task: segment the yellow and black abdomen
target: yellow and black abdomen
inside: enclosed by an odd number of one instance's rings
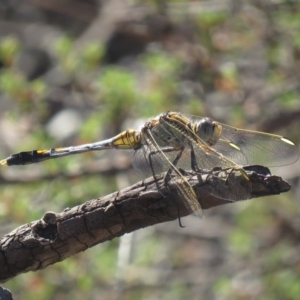
[[[20,165],[24,165],[28,164],[37,163],[50,158],[50,151],[52,150],[34,150],[30,151],[22,152],[15,154],[11,155],[11,156],[4,160],[0,160],[0,164],[5,166]]]
[[[111,144],[113,148],[118,149],[137,149],[141,147],[141,136],[139,131],[130,129],[125,131],[124,131],[113,138],[112,139]]]

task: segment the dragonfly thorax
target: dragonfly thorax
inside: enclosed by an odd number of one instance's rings
[[[208,145],[212,146],[216,144],[219,139],[222,132],[222,126],[216,122],[209,118],[204,118],[199,121],[195,123],[193,127],[194,129],[195,134],[203,141],[207,143]]]

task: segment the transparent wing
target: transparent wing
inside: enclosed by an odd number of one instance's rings
[[[143,146],[135,151],[133,158],[133,167],[137,172],[139,177],[146,178],[151,176],[158,175],[165,172],[169,170],[169,165],[165,163],[159,152],[158,152],[156,147],[155,147],[144,138],[142,138],[143,142],[142,143]]]
[[[233,201],[249,199],[251,194],[251,185],[245,172],[235,162],[230,160],[223,155],[212,149],[201,141],[194,133],[187,128],[184,130],[177,129],[166,123],[161,123],[153,129],[155,137],[156,134],[163,137],[163,140],[168,140],[170,145],[174,146],[176,148],[183,149],[182,154],[179,160],[176,164],[176,168],[183,168],[184,170],[205,171],[209,171],[219,166],[222,169],[235,169],[240,176],[237,177],[241,184],[237,184],[237,180],[235,176],[230,176],[225,171],[222,175],[223,180],[220,181],[214,174],[213,171],[207,178],[210,188],[209,193],[219,198]],[[195,155],[195,160],[192,159],[192,151]]]
[[[199,146],[198,142],[193,142],[191,145],[195,154],[197,164],[199,169],[210,170],[214,169],[216,166],[221,168],[223,172],[221,175],[222,180],[219,180],[219,176],[214,175],[213,171],[210,176],[207,177],[207,182],[210,187],[209,193],[219,198],[231,201],[245,200],[250,198],[251,194],[251,184],[244,170],[239,166],[232,160],[226,156],[219,152],[215,152],[205,151],[205,148]]]
[[[229,159],[239,165],[262,165],[272,167],[282,166],[291,164],[295,162],[299,159],[299,149],[293,142],[281,136],[262,132],[240,129],[236,128],[220,123],[222,126],[222,133],[219,140],[212,148]],[[193,122],[199,122],[203,117],[188,115],[183,115]]]
[[[282,136],[265,133],[261,132],[239,129],[222,124],[223,128],[221,138],[213,148],[227,157],[233,160],[238,164],[245,165],[250,165],[255,164],[273,167],[288,165],[297,161],[299,157],[299,150],[295,144]]]
[[[151,131],[146,131],[147,134],[142,134],[142,147],[136,150],[134,155],[133,162],[134,167],[139,175],[143,177],[146,176],[155,176],[161,173],[171,171],[176,174],[178,178],[178,182],[176,188],[179,194],[188,208],[194,213],[202,218],[202,210],[195,193],[193,189],[187,181],[182,175],[178,169],[173,163],[180,151],[169,145],[167,141],[162,137],[156,134],[156,135]]]

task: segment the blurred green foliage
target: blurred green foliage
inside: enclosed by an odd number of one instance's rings
[[[44,82],[38,79],[32,82],[27,82],[25,78],[9,69],[1,72],[0,79],[0,89],[5,93],[10,96],[13,100],[17,102],[18,107],[21,111],[28,112],[33,111],[31,110],[36,109],[43,115],[45,108],[45,103],[43,103],[47,88]]]
[[[10,36],[8,36],[0,41],[0,60],[6,67],[10,67],[12,64],[16,56],[19,52],[21,47],[19,40],[17,38]]]
[[[0,150],[2,156],[28,149],[48,148],[71,142],[76,144],[94,141],[119,133],[129,121],[151,117],[167,110],[181,111],[195,115],[217,115],[234,126],[251,126],[273,118],[276,112],[292,112],[300,108],[299,90],[283,90],[271,101],[256,100],[249,103],[246,98],[248,91],[247,78],[243,80],[240,65],[245,62],[247,69],[253,66],[246,58],[257,51],[267,67],[259,79],[274,88],[291,77],[287,64],[299,70],[300,29],[299,4],[286,3],[285,9],[260,10],[259,4],[253,11],[253,15],[246,10],[234,12],[227,10],[205,12],[195,10],[192,15],[167,16],[176,25],[187,22],[194,31],[193,49],[190,42],[178,42],[176,49],[192,49],[185,56],[159,47],[149,47],[130,64],[123,63],[112,65],[105,63],[105,46],[94,41],[78,51],[75,38],[65,35],[50,47],[57,64],[69,81],[53,90],[69,91],[69,106],[82,112],[83,122],[79,131],[66,141],[55,140],[47,130],[47,122],[51,115],[48,94],[52,88],[46,80],[41,78],[29,82],[14,71],[13,62],[22,48],[21,41],[10,36],[0,41],[0,59],[3,65],[0,71],[0,90],[9,100],[11,109],[1,115],[10,124],[12,141]],[[280,233],[280,220],[298,217],[299,211],[297,203],[290,200],[291,195],[254,201],[249,204],[231,204],[242,209],[234,212],[228,223],[232,222],[232,230],[224,239],[226,249],[245,270],[250,269],[256,275],[262,290],[256,296],[261,299],[299,299],[299,261],[288,262],[294,258],[293,248],[297,249],[297,242],[290,237],[274,239],[274,245],[268,244],[267,233],[276,228]],[[39,180],[35,182],[1,185],[0,220],[3,234],[8,232],[16,226],[40,218],[48,210],[59,212],[66,208],[80,204],[84,201],[104,195],[119,189],[119,178],[111,175],[105,176],[100,174],[69,178],[65,174],[79,170],[82,166],[98,159],[97,153],[87,154],[48,161],[36,166],[17,167],[13,170],[21,179],[36,171],[42,176],[60,174],[51,181]],[[118,239],[95,247],[44,270],[19,276],[6,284],[19,299],[63,299],[68,292],[69,299],[101,299],[116,285]],[[134,259],[130,261],[149,281],[144,278],[129,283],[129,287],[124,291],[124,299],[150,299],[154,292],[157,299],[191,299],[190,290],[198,286],[180,280],[181,270],[189,266],[192,252],[201,252],[201,243],[184,251],[184,245],[191,242],[187,239],[174,242],[179,234],[170,232],[168,237],[147,236],[135,245]],[[214,283],[208,289],[208,295],[226,299],[248,299],[234,287],[232,275],[238,268],[235,264],[228,274],[215,274]],[[170,271],[159,283],[153,284],[147,274],[162,273],[166,270]],[[167,4],[178,4],[179,1],[147,1],[152,9]],[[194,269],[199,268],[199,274],[204,275],[198,261],[193,261]],[[273,26],[264,31],[261,24],[269,21]],[[199,47],[202,53],[194,59],[193,55]],[[293,130],[299,142],[298,125]],[[284,135],[292,135],[291,129],[287,127]],[[171,274],[175,274],[176,280],[171,282]],[[209,299],[209,297],[199,295],[199,299]],[[66,105],[63,98],[58,104]],[[20,126],[25,119],[27,126]],[[198,274],[192,272],[193,279]]]

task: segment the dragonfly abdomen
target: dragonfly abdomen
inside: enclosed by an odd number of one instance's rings
[[[30,151],[22,152],[15,154],[11,155],[10,157],[4,160],[0,161],[0,164],[8,166],[17,165],[24,165],[28,164],[37,163],[50,158],[50,151],[48,150],[34,150]]]
[[[124,131],[113,138],[111,140],[111,144],[112,148],[119,149],[134,149],[134,150],[138,149],[142,147],[141,140],[141,135],[140,131],[130,129],[125,131]]]

